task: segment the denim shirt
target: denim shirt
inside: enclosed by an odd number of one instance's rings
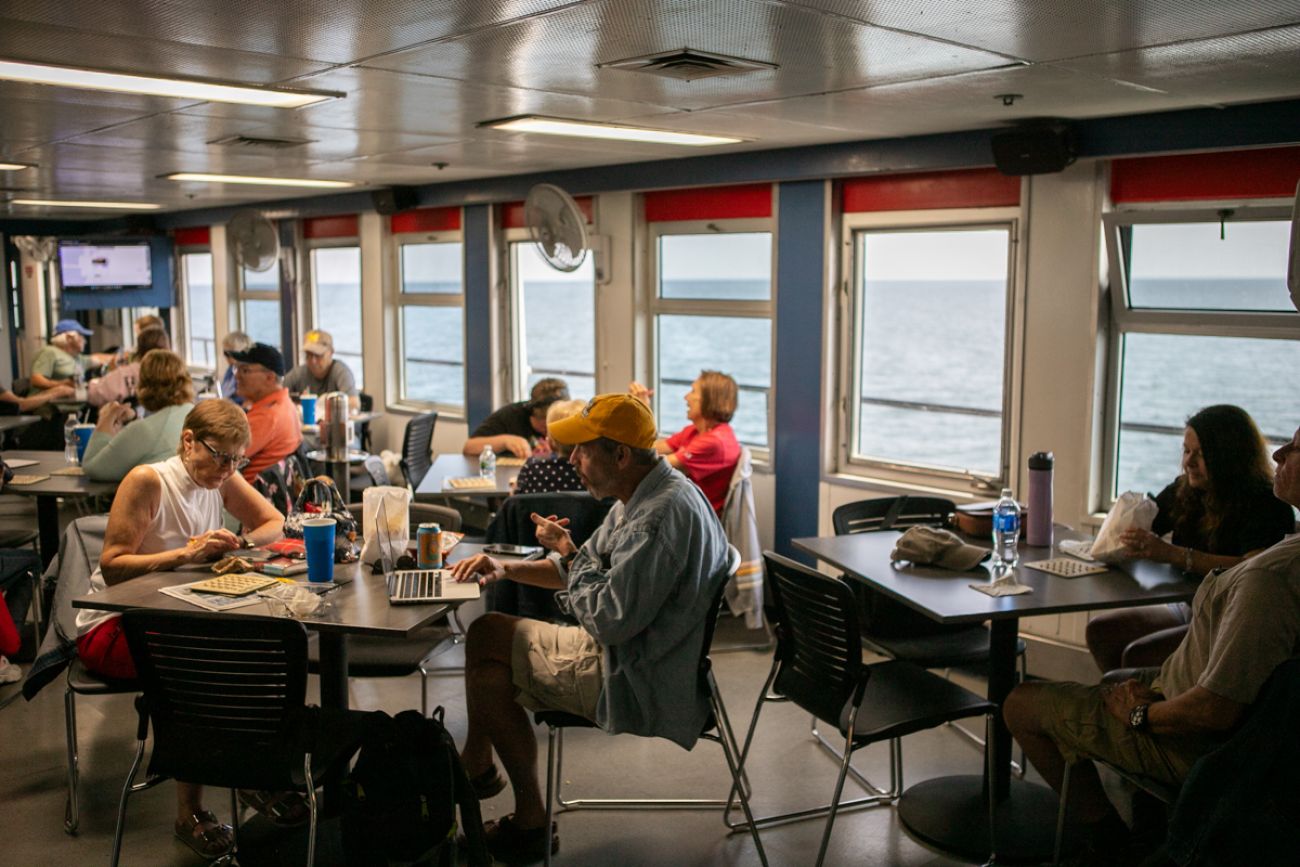
[[[728,575],[728,547],[721,525],[711,506],[692,482],[661,459],[639,485],[627,504],[618,503],[572,561],[566,575],[567,591],[558,595],[559,604],[604,647],[604,681],[595,722],[611,733],[627,732],[670,739],[689,750],[698,738],[709,710],[707,695],[700,690],[697,678],[707,607]]]

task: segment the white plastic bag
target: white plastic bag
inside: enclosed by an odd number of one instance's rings
[[[1151,530],[1158,511],[1157,504],[1143,493],[1129,491],[1120,495],[1106,517],[1090,550],[1091,558],[1108,563],[1117,563],[1129,557],[1122,541],[1123,533],[1131,529]]]
[[[388,486],[371,486],[363,490],[363,522],[362,529],[364,541],[360,561],[370,565],[382,558],[376,528],[380,504],[383,503],[394,558],[406,549],[410,543],[409,524],[409,506],[411,499],[410,491],[404,487]]]

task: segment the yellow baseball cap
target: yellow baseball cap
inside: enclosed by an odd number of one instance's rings
[[[548,425],[547,434],[561,444],[576,445],[604,437],[635,448],[650,448],[654,446],[657,430],[653,414],[645,404],[627,393],[611,393],[596,396],[590,400],[581,412]]]
[[[322,330],[313,330],[306,333],[303,348],[304,352],[312,354],[318,354],[322,355],[333,350],[333,341],[330,333]]]

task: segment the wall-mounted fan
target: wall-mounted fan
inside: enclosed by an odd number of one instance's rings
[[[24,254],[33,259],[39,264],[46,264],[53,260],[57,247],[57,239],[49,236],[40,237],[36,236],[14,236],[12,240],[17,248]]]
[[[537,243],[539,251],[551,267],[564,272],[572,272],[582,265],[588,250],[585,216],[568,193],[556,186],[549,184],[538,184],[529,191],[525,204],[525,221],[533,241]]]
[[[227,224],[228,243],[233,250],[237,264],[256,272],[264,272],[274,267],[279,255],[279,241],[275,224],[255,210],[243,210],[236,213]]]

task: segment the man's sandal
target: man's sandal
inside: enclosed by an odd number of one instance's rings
[[[297,827],[310,821],[310,807],[304,795],[296,792],[280,792],[240,789],[238,793],[239,800],[245,805],[253,809],[275,825],[283,827]]]
[[[174,835],[200,856],[210,860],[227,856],[233,849],[235,841],[232,827],[219,822],[216,816],[210,811],[204,810],[193,814],[185,820],[178,820],[174,826]]]

